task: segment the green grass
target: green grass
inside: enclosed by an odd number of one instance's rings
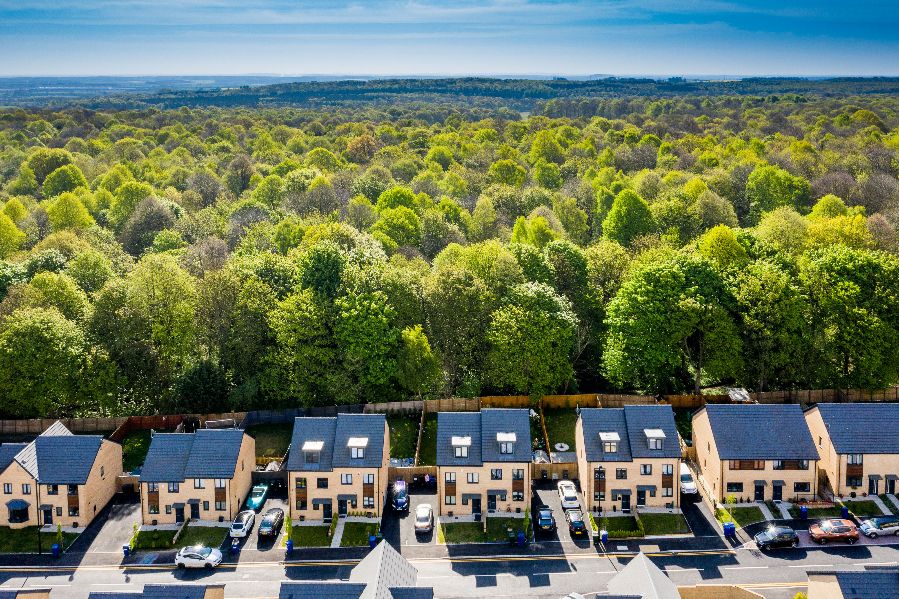
[[[539,414],[536,418],[529,418],[530,430],[533,448],[546,451],[545,442],[541,425],[540,424]]]
[[[601,517],[595,520],[597,527],[597,533],[603,529],[610,533],[619,531],[624,532],[633,532],[635,535],[639,533],[639,526],[634,516],[616,516],[612,517]]]
[[[692,440],[692,416],[695,410],[686,408],[674,409],[676,427],[678,432],[685,442],[688,442]]]
[[[484,540],[490,542],[508,542],[508,527],[511,527],[516,537],[519,530],[523,530],[526,523],[524,519],[512,518],[487,517],[487,532]]]
[[[640,518],[646,535],[684,534],[689,532],[689,528],[683,515],[678,513],[641,513]]]
[[[174,549],[189,546],[200,545],[219,549],[228,534],[228,528],[221,527],[188,526],[176,543],[172,542],[176,531],[172,530],[139,530],[135,544],[135,550]]]
[[[549,451],[554,451],[554,446],[558,443],[566,443],[569,447],[569,451],[575,451],[575,427],[577,419],[577,414],[575,410],[571,408],[565,409],[547,409],[543,410],[544,420],[550,445]]]
[[[852,513],[859,517],[863,517],[882,516],[883,514],[874,501],[868,500],[864,500],[862,501],[856,501],[846,502],[846,504]],[[888,507],[893,504],[887,502]]]
[[[348,547],[369,546],[369,536],[378,533],[378,523],[356,522],[345,522],[344,529],[340,545],[342,547]]]
[[[291,537],[295,547],[326,547],[330,545],[329,528],[328,524],[320,526],[294,526]]]
[[[761,511],[758,507],[732,507],[727,510],[730,517],[723,510],[719,509],[716,515],[719,521],[724,522],[733,521],[741,527],[756,522],[764,521],[765,519]]]
[[[424,425],[424,430],[422,431],[421,444],[419,451],[419,465],[436,465],[437,423],[437,415],[433,413],[428,413],[425,418]]]
[[[19,529],[11,529],[7,527],[0,527],[0,553],[36,553],[38,549],[38,535],[36,526]],[[57,535],[54,531],[49,533],[40,533],[41,549],[43,553],[50,553],[52,544],[57,543]],[[63,549],[69,546],[80,535],[76,534],[63,532]]]
[[[387,414],[387,421],[390,432],[390,458],[414,458],[420,422],[420,413],[416,412],[411,414]]]
[[[143,464],[150,445],[151,435],[151,430],[138,430],[130,433],[125,437],[122,443],[123,453],[123,472],[131,472]]]
[[[809,519],[815,519],[839,517],[841,516],[841,505],[835,505],[831,507],[809,507],[807,513]],[[789,510],[790,513],[793,518],[800,518],[800,504],[792,504]]]
[[[764,502],[767,507],[771,512],[775,519],[781,518],[780,510],[778,506],[773,500],[768,500]]]
[[[258,424],[250,426],[245,430],[256,440],[256,457],[277,458],[283,457],[287,450],[292,437],[293,423],[278,423],[276,424]]]
[[[437,529],[438,543],[469,543],[502,542],[508,541],[507,527],[511,525],[516,534],[526,524],[523,519],[515,518],[487,517],[487,533],[484,532],[483,522],[461,522],[440,524]]]
[[[173,547],[172,541],[176,531],[170,530],[142,530],[137,533],[134,545],[134,550],[164,549]]]

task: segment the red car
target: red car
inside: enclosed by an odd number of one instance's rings
[[[841,519],[830,519],[828,520],[823,520],[816,524],[811,525],[809,529],[809,533],[812,540],[820,544],[824,544],[830,541],[841,541],[852,544],[859,540],[859,533],[857,528],[852,521]]]

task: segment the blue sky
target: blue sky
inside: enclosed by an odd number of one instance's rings
[[[721,0],[491,0],[454,2],[450,0],[305,1],[215,0],[0,0],[0,75],[373,74],[470,74],[831,75],[899,75],[899,0],[759,0],[736,2]]]

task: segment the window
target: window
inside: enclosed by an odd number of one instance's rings
[[[605,499],[605,493],[603,492],[595,491],[594,494],[594,500],[597,501],[604,501]]]
[[[479,481],[479,473],[475,472],[471,472],[467,473],[467,482],[470,484],[477,484]]]
[[[601,467],[594,469],[594,479],[597,480],[604,480],[605,478],[605,469]]]
[[[640,467],[640,474],[643,475],[651,475],[652,473],[652,465],[650,464],[641,464]]]
[[[513,442],[500,442],[500,454],[513,454]]]
[[[226,502],[224,501],[215,501],[215,510],[218,511],[225,511],[226,509]]]
[[[12,494],[12,484],[10,483],[5,483],[4,482],[3,487],[4,494]]]
[[[168,485],[168,492],[171,493],[178,493],[180,485],[176,482],[169,482]]]
[[[665,497],[672,497],[673,495],[673,488],[671,487],[662,487],[662,496]]]
[[[773,463],[773,469],[776,470],[781,470],[785,469],[784,466],[784,461],[782,460],[774,460]]]
[[[364,484],[374,484],[374,474],[370,473],[366,473],[368,474],[364,474],[363,481]]]
[[[300,510],[304,510],[308,509],[308,504],[307,500],[303,499],[297,499],[296,502],[296,509]]]
[[[743,483],[731,482],[726,484],[726,489],[728,493],[742,493],[744,489]]]
[[[31,485],[28,483],[23,483],[22,486],[22,493],[25,495],[30,495],[31,493]]]
[[[105,467],[101,465],[100,470],[100,474],[101,478],[105,477]]]
[[[503,474],[502,469],[491,469],[491,480],[502,480],[503,476]]]
[[[620,480],[624,480],[627,479],[627,470],[623,468],[620,468],[616,469],[616,479]]]
[[[662,450],[662,438],[649,438],[649,450]]]
[[[351,447],[351,459],[360,459],[364,458],[364,447]]]
[[[148,503],[148,513],[153,514],[159,514],[159,504],[157,503]]]
[[[61,517],[63,512],[62,507],[56,507],[55,509],[57,517]],[[157,514],[158,512],[158,505],[157,507]]]
[[[67,494],[70,495],[77,495],[78,493],[78,485],[69,484],[68,486],[67,484]]]
[[[351,485],[352,483],[352,474],[350,473],[345,473],[341,474],[341,484],[344,485]]]
[[[603,447],[604,452],[609,453],[616,453],[617,451],[617,442],[604,442]]]
[[[328,479],[326,478],[318,478],[317,481],[317,488],[320,489],[327,489],[328,487]]]
[[[215,479],[215,480],[214,484],[215,488],[225,488],[226,484],[226,480],[224,479]]]
[[[524,469],[513,469],[512,472],[512,479],[515,480],[524,480]]]
[[[521,491],[512,491],[512,500],[515,501],[523,501],[524,499],[524,493]]]
[[[445,504],[448,505],[455,505],[456,503],[456,496],[452,495],[449,495],[445,496]]]
[[[662,474],[665,475],[673,475],[673,464],[663,464],[662,467]]]
[[[297,478],[295,482],[295,488],[300,489],[305,489],[307,486],[307,479],[305,478]]]
[[[808,482],[795,482],[794,485],[794,493],[810,493],[811,484]]]
[[[764,470],[765,464],[764,460],[728,460],[729,469],[734,470]]]
[[[210,507],[210,504],[208,500],[206,500],[202,502],[202,509],[205,511],[209,511]]]
[[[497,496],[497,500],[500,501],[504,502],[507,500],[507,496],[506,493],[503,493]]]
[[[147,483],[147,491],[150,492],[158,492],[158,483],[154,482],[149,482],[151,483]]]
[[[306,464],[315,464],[319,463],[320,457],[319,452],[311,451],[305,451],[304,454],[304,460]]]
[[[445,482],[448,483],[455,483],[456,481],[456,476],[455,472],[445,472]]]
[[[50,485],[47,485],[47,494],[50,495],[58,495],[58,485],[54,484]]]
[[[203,479],[194,479],[194,488],[197,489],[203,489],[205,488],[205,484]]]
[[[862,477],[851,476],[847,476],[846,485],[852,487],[858,487],[862,486]]]
[[[374,507],[374,497],[363,497],[363,507],[366,508],[373,509]]]
[[[850,465],[859,465],[863,464],[863,454],[849,454],[847,457],[847,463]]]
[[[468,451],[469,448],[466,446],[455,446],[454,449],[454,453],[456,458],[467,458],[469,454]]]

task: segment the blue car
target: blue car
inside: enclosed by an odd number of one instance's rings
[[[392,505],[395,511],[408,511],[409,507],[409,497],[405,481],[399,480],[394,483],[392,493]]]
[[[265,501],[268,490],[268,485],[261,484],[253,487],[250,496],[247,501],[247,507],[255,511],[260,510]]]

